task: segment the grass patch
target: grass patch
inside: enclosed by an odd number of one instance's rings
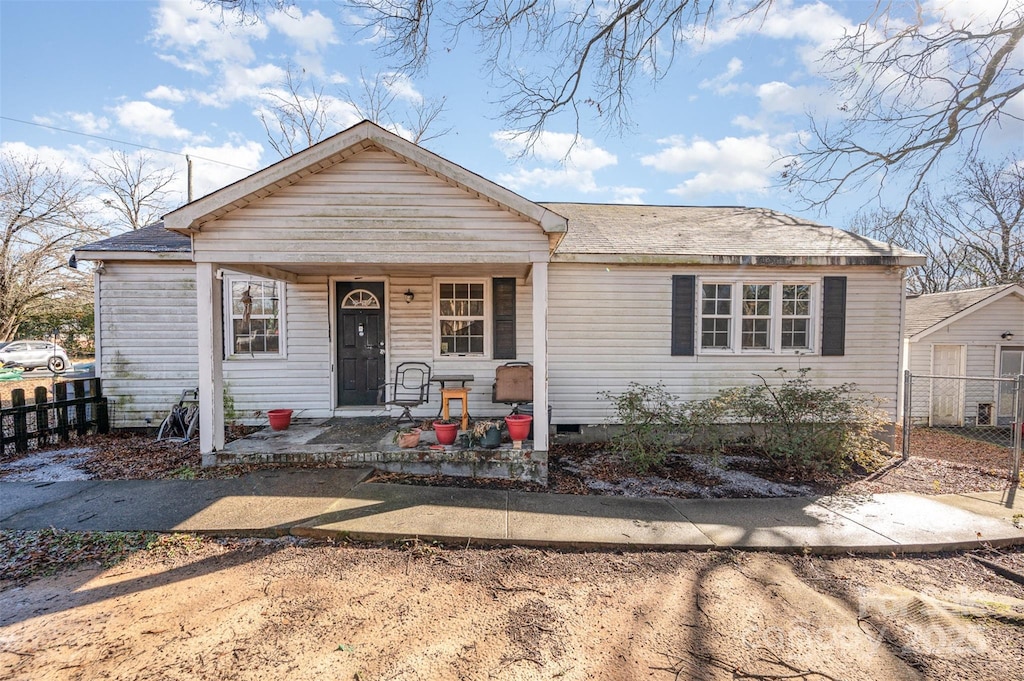
[[[134,552],[146,548],[156,540],[157,534],[150,532],[73,532],[51,528],[39,531],[0,530],[0,574],[4,575],[0,581],[0,590],[27,579],[52,575],[66,568],[71,568],[95,561],[105,567],[118,563]]]

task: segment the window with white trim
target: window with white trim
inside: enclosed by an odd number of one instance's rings
[[[815,328],[814,313],[818,284],[810,282],[723,281],[703,280],[699,287],[700,331],[698,335],[700,351],[711,353],[787,353],[814,350]]]
[[[437,301],[438,355],[484,355],[486,351],[487,307],[487,284],[482,280],[477,281],[442,281],[437,284]]]
[[[229,323],[225,324],[225,341],[229,356],[280,356],[284,353],[283,304],[284,282],[257,278],[226,275],[224,279],[226,292],[225,303]]]

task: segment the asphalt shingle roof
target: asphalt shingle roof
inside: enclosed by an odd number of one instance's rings
[[[907,298],[904,336],[911,337],[957,314],[982,303],[986,300],[1012,286],[1012,283],[1003,285],[930,294]]]
[[[838,229],[821,225],[768,209],[739,207],[711,207],[545,203],[545,207],[569,219],[568,231],[555,250],[556,255],[571,259],[575,256],[625,255],[712,262],[716,257],[724,264],[750,258],[772,264],[786,264],[787,259],[797,264],[811,260],[851,264],[894,264],[894,259],[918,256],[911,251]]]
[[[191,250],[191,241],[189,237],[165,229],[162,220],[151,225],[110,237],[81,247],[79,251],[132,252],[172,253],[179,252],[188,254]]]

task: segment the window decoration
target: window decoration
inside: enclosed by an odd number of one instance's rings
[[[484,282],[440,282],[438,288],[439,355],[483,355],[485,351],[486,301],[485,297],[486,287]]]
[[[377,297],[371,292],[364,289],[357,289],[348,293],[343,300],[341,307],[344,309],[380,309],[380,302]]]
[[[230,323],[226,327],[229,336],[226,340],[231,355],[278,355],[282,353],[281,312],[282,283],[270,280],[247,278],[224,277],[229,291],[229,298],[226,302],[229,309]]]

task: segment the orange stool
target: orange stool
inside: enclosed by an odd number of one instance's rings
[[[449,400],[456,399],[461,401],[461,429],[464,431],[468,430],[469,415],[468,408],[468,393],[470,389],[465,387],[458,388],[444,388],[441,390],[442,406],[442,416],[447,421],[450,417]]]

